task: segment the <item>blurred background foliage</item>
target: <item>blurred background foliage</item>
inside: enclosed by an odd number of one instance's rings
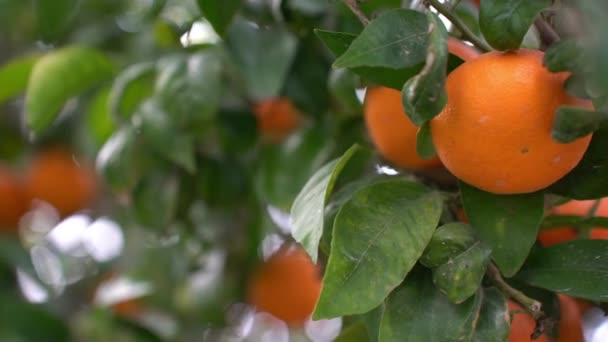
[[[249,334],[254,341],[257,329],[278,324],[273,321],[251,325],[250,309],[245,305],[248,280],[262,258],[290,238],[286,215],[295,197],[308,178],[327,161],[340,155],[355,142],[368,145],[355,88],[362,85],[357,76],[343,69],[331,70],[332,56],[313,32],[313,28],[358,33],[363,26],[342,3],[323,0],[233,0],[229,1],[181,0],[0,0],[0,160],[10,177],[27,189],[27,213],[12,225],[4,222],[0,250],[1,321],[0,338],[4,341],[76,340],[97,341],[215,340]],[[328,340],[340,331],[340,319],[290,330],[295,339]],[[385,0],[366,3],[363,8],[370,15],[402,5],[401,1]],[[288,111],[291,118],[277,118],[277,112]]]

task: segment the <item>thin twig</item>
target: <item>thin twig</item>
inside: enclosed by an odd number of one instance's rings
[[[496,287],[510,298],[521,304],[525,309],[534,319],[537,323],[537,325],[533,335],[537,337],[543,333],[544,329],[544,324],[545,315],[542,309],[542,304],[538,301],[529,297],[522,292],[512,287],[505,281],[496,265],[492,262],[490,262],[486,273]]]
[[[560,37],[550,24],[541,16],[538,16],[535,21],[534,24],[540,35],[542,41],[545,45],[549,46],[559,41]]]
[[[368,25],[370,21],[366,16],[361,9],[359,5],[359,0],[342,0],[342,1],[358,18],[363,25],[366,26]]]
[[[447,7],[437,0],[427,0],[430,5],[434,7],[437,11],[448,19],[462,34],[465,39],[469,41],[479,49],[484,52],[492,51],[492,49],[486,42],[480,39],[468,28],[464,22]]]

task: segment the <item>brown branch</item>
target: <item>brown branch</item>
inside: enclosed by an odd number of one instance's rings
[[[560,37],[550,24],[541,16],[538,16],[535,21],[534,24],[540,35],[541,40],[547,47],[559,41]]]
[[[533,339],[538,337],[544,332],[544,322],[546,318],[544,313],[542,310],[542,304],[538,301],[529,297],[522,292],[512,287],[505,281],[496,265],[491,261],[486,272],[487,275],[498,289],[510,298],[522,305],[525,309],[534,319],[537,325],[533,334]]]
[[[363,25],[366,26],[368,25],[370,21],[366,16],[361,9],[359,5],[359,0],[342,0],[342,1],[358,18]]]
[[[437,10],[441,14],[449,20],[462,34],[465,39],[469,41],[479,49],[484,52],[492,51],[492,49],[486,42],[482,40],[473,33],[459,17],[452,12],[450,8],[447,7],[443,4],[437,0],[427,0],[429,4]]]

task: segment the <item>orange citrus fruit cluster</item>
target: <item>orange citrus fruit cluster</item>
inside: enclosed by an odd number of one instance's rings
[[[305,251],[299,246],[282,247],[256,270],[248,286],[248,302],[258,310],[269,313],[291,325],[302,325],[312,313],[321,291],[322,284],[319,270],[313,263]]]
[[[400,92],[391,88],[379,87],[372,87],[367,90],[365,98],[364,109],[365,122],[371,140],[381,155],[392,164],[401,168],[415,170],[436,167],[442,165],[438,158],[423,159],[417,154],[416,145],[418,127],[413,124],[404,111]],[[466,61],[474,58],[479,55],[477,50],[454,38],[448,38],[448,51]]]

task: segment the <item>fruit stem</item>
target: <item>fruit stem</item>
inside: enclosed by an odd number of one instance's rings
[[[459,17],[455,14],[447,7],[437,0],[427,0],[429,4],[437,10],[441,14],[447,18],[462,34],[465,39],[469,41],[474,45],[480,50],[484,52],[492,51],[492,49],[486,42],[482,40],[473,33]]]
[[[522,305],[530,314],[536,322],[536,327],[532,336],[537,337],[543,333],[544,329],[544,323],[545,315],[542,309],[542,304],[538,301],[529,297],[522,292],[512,287],[505,281],[496,265],[492,262],[490,262],[486,273],[497,288],[507,296]]]
[[[342,0],[342,1],[358,18],[363,25],[363,26],[367,26],[368,25],[370,21],[366,16],[361,9],[359,5],[359,0]]]
[[[539,32],[542,40],[546,45],[551,45],[559,41],[560,37],[550,24],[541,16],[539,15],[536,19],[534,23],[535,26]]]

